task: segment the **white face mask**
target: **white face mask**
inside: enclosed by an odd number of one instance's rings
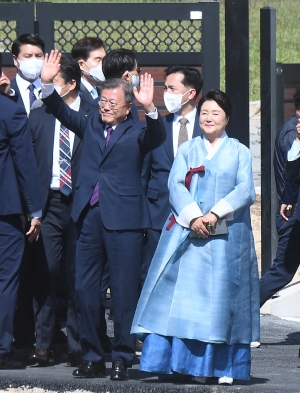
[[[28,60],[18,60],[19,65],[19,69],[25,77],[29,79],[34,80],[40,75],[44,62],[44,60],[36,59],[37,58],[32,58]]]
[[[181,109],[182,105],[186,104],[189,100],[181,104],[182,98],[184,96],[191,91],[189,90],[184,94],[178,94],[164,93],[164,102],[167,109],[170,113],[175,113],[179,111]]]
[[[69,82],[63,86],[54,86],[54,88],[59,95],[60,95],[62,89],[69,84]],[[61,94],[61,98],[62,98],[68,94],[70,90],[68,91],[62,95]]]
[[[99,82],[104,81],[106,80],[102,70],[102,62],[99,66],[95,67],[90,67],[87,63],[83,62],[86,66],[90,68],[90,72],[87,73],[91,74],[89,75],[93,77],[93,79]],[[82,71],[86,72],[88,71],[83,70]]]
[[[138,75],[132,75],[132,74],[128,72],[128,73],[131,77],[132,78],[132,82],[131,83],[133,87],[138,87],[140,84],[140,80]]]

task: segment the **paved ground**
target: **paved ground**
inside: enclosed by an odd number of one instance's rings
[[[298,356],[298,350],[300,343],[300,323],[283,320],[269,315],[261,317],[261,347],[252,350],[252,369],[250,381],[235,381],[234,386],[219,386],[213,381],[208,385],[159,382],[156,377],[138,371],[138,358],[133,369],[130,370],[130,381],[122,382],[110,382],[109,377],[90,379],[77,379],[72,376],[73,368],[67,367],[64,362],[58,363],[50,367],[29,367],[25,370],[11,371],[0,371],[0,389],[8,389],[14,392],[21,390],[15,389],[21,386],[25,388],[37,387],[58,392],[74,391],[78,389],[102,393],[150,393],[221,392],[250,392],[269,393],[300,392],[300,360]],[[109,356],[106,363],[109,375],[111,365]],[[110,322],[110,332],[112,327]]]

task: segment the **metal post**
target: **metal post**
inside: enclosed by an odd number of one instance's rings
[[[277,247],[277,233],[275,225],[275,220],[277,208],[277,198],[273,166],[273,158],[274,148],[277,130],[276,118],[277,114],[276,99],[276,10],[271,7],[265,7],[260,10],[260,45],[261,53],[260,55],[261,69],[261,164],[261,246],[262,265],[261,271],[262,275],[268,270],[275,256]]]
[[[232,116],[226,129],[230,137],[236,138],[242,143],[249,147],[249,5],[248,0],[225,0],[225,56],[226,92],[230,98],[232,105]]]

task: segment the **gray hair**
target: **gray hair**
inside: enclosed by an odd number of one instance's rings
[[[131,84],[119,78],[113,78],[107,80],[103,82],[102,87],[102,91],[106,89],[108,90],[112,90],[121,87],[123,91],[124,95],[124,99],[126,104],[130,104],[133,102],[134,98],[133,88]]]

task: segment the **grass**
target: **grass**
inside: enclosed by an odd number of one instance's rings
[[[260,100],[260,43],[260,7],[270,6],[276,8],[276,25],[277,29],[276,33],[277,43],[277,61],[285,63],[295,63],[300,62],[300,57],[298,53],[298,42],[300,35],[300,25],[297,14],[299,4],[299,0],[249,0],[250,36],[250,100]],[[220,56],[221,78],[221,88],[224,89],[225,85],[224,60],[225,49],[224,36],[225,29],[224,22],[224,0],[220,0]],[[105,2],[116,3],[120,2],[125,3],[147,3],[170,2],[166,0],[121,0],[105,0],[52,0],[53,3],[93,3],[101,3]],[[180,0],[172,0],[172,2],[185,2]],[[191,0],[188,2],[198,2],[198,0]],[[41,2],[50,1],[48,0],[38,0]],[[6,1],[0,0],[0,3]],[[12,34],[11,38],[15,38]],[[12,2],[11,0],[6,2]]]

